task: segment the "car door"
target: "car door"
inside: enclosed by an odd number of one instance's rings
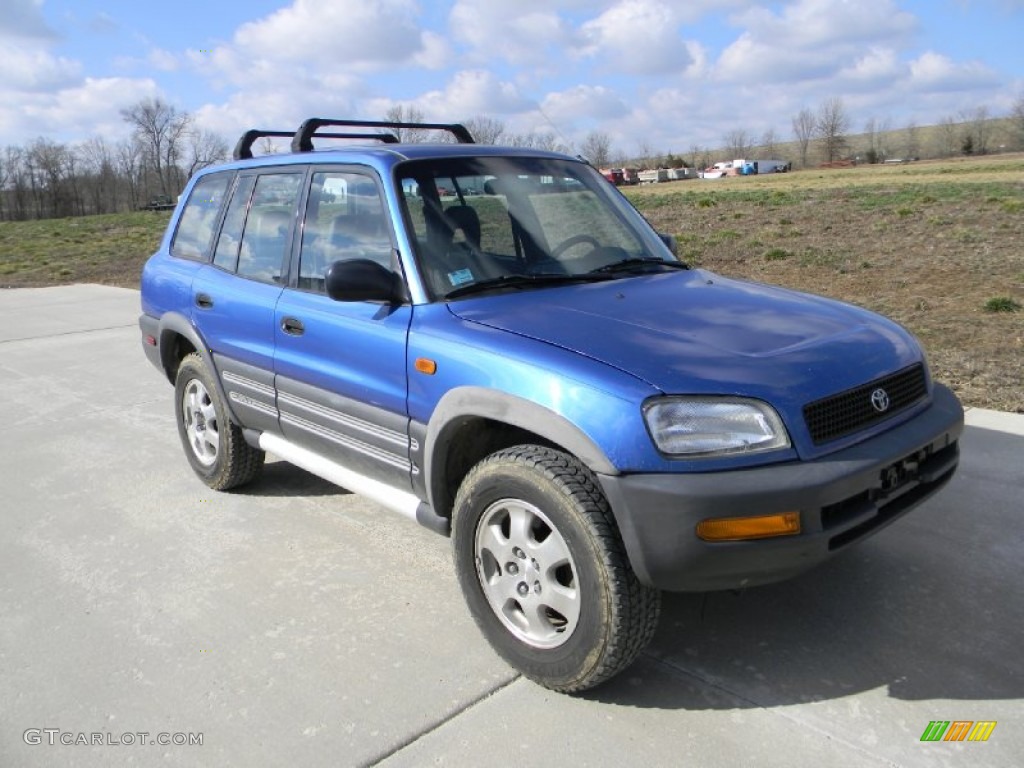
[[[294,225],[305,170],[274,171],[242,173],[237,178],[216,243],[212,263],[204,265],[193,278],[193,322],[208,345],[216,371],[222,382],[231,410],[243,426],[278,433],[279,427],[273,380],[274,348],[276,341],[275,308],[286,279],[290,238]]]
[[[412,312],[411,304],[396,306],[381,302],[335,302],[324,293],[326,267],[337,260],[369,258],[397,271],[393,236],[377,175],[367,169],[312,169],[297,258],[290,285],[278,299],[275,321],[275,364],[277,396],[282,434],[288,439],[365,476],[408,490],[411,476],[407,413],[406,340]]]

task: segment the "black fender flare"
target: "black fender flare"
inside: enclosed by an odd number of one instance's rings
[[[424,450],[424,467],[429,504],[438,510],[438,491],[443,485],[447,467],[443,457],[447,457],[453,437],[468,419],[484,418],[527,430],[563,448],[574,455],[594,473],[617,476],[618,471],[601,448],[577,426],[563,416],[535,402],[501,391],[475,386],[464,386],[451,389],[440,399],[431,416],[427,427]]]
[[[159,323],[159,345],[161,362],[165,373],[171,384],[175,383],[171,374],[172,366],[169,356],[170,346],[166,341],[170,335],[175,334],[183,337],[192,345],[210,371],[221,399],[228,411],[231,419],[236,424],[240,423],[224,388],[218,368],[215,362],[213,352],[188,318],[180,313],[166,312],[161,317]]]

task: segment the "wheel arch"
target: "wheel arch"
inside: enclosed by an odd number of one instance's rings
[[[235,423],[240,423],[224,388],[212,352],[188,318],[180,314],[168,312],[161,317],[159,328],[159,345],[161,365],[168,380],[173,386],[181,362],[188,354],[197,353],[210,372],[221,399],[228,411],[230,419]]]
[[[574,456],[593,472],[615,475],[618,471],[601,448],[577,426],[563,416],[540,404],[503,392],[480,387],[460,387],[447,392],[435,408],[427,428],[424,450],[424,468],[428,500],[435,514],[450,519],[456,492],[463,478],[474,465],[491,453],[517,444],[532,443],[543,445],[563,451]]]

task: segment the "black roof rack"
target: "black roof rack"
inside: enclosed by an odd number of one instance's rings
[[[405,129],[439,130],[450,132],[459,143],[476,143],[467,129],[462,124],[419,123],[380,121],[344,120],[317,118],[309,118],[303,122],[299,129],[292,138],[291,146],[292,152],[308,152],[313,150],[312,138],[315,134],[321,137],[336,137],[338,134],[317,134],[318,129],[325,126],[344,126],[360,128],[382,128]],[[395,137],[391,134],[380,134],[390,136]]]
[[[292,131],[268,131],[253,129],[243,134],[234,148],[233,155],[234,160],[253,158],[251,149],[256,140],[263,137],[287,138],[296,136]],[[317,135],[322,138],[347,139],[365,139],[379,141],[383,143],[398,143],[398,138],[393,133],[322,133]]]
[[[233,152],[233,159],[237,160],[242,159],[249,159],[253,157],[251,149],[253,145],[259,138],[266,137],[278,137],[282,138],[294,135],[290,132],[278,131],[268,131],[256,129],[252,129],[245,132],[238,141],[235,146]]]

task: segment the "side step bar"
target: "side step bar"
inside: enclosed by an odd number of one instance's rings
[[[339,464],[292,443],[277,435],[264,432],[258,436],[258,447],[283,459],[315,475],[375,502],[412,520],[442,535],[450,535],[450,521],[435,514],[431,508],[410,492],[401,490],[353,471]]]

